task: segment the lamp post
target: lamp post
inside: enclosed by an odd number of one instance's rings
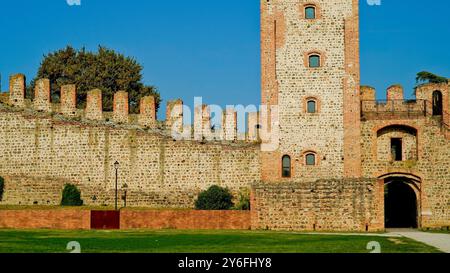
[[[120,165],[118,161],[117,160],[114,164],[115,172],[115,209],[117,212],[118,208],[118,173],[119,165]]]

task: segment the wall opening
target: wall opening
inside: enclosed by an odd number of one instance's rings
[[[397,179],[385,184],[385,228],[418,228],[418,200],[415,192],[409,184],[405,180]]]
[[[391,148],[392,160],[395,161],[403,161],[403,140],[400,138],[392,138],[391,141]]]
[[[443,97],[442,92],[438,91],[434,91],[432,101],[433,99],[433,116],[442,116],[443,114]]]
[[[383,128],[377,131],[377,139],[376,143],[377,155],[377,160],[383,162],[413,161],[417,161],[419,157],[419,150],[418,131],[414,128],[410,127],[406,125],[392,125]]]
[[[290,178],[291,176],[291,168],[292,168],[291,164],[291,160],[290,156],[286,155],[282,157],[282,177],[285,178]]]
[[[316,19],[316,10],[315,6],[307,6],[305,9],[305,18],[308,19]]]

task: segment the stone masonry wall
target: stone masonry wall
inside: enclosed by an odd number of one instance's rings
[[[377,178],[392,175],[401,176],[414,176],[418,181],[419,191],[419,220],[421,227],[441,227],[450,225],[450,143],[442,132],[442,128],[440,125],[439,118],[420,118],[422,119],[386,120],[372,120],[363,122],[363,137],[361,142],[363,149],[363,175],[366,177],[373,177]],[[404,149],[405,153],[418,146],[417,153],[417,157],[406,157],[404,161],[398,162],[390,160],[390,143],[385,140],[386,134],[377,139],[377,132],[382,129],[393,125],[400,129],[392,131],[393,136],[398,137],[405,136]],[[417,142],[407,140],[414,137],[408,134],[404,134],[401,128],[407,127],[418,129]]]
[[[321,180],[311,183],[258,184],[252,188],[252,229],[315,231],[376,231],[384,229],[384,213],[381,206],[383,195],[381,194],[383,185],[374,179],[348,179],[344,180]]]
[[[154,130],[124,125],[116,125],[66,119],[58,116],[7,107],[0,104],[0,175],[6,178],[4,199],[2,204],[41,205],[52,205],[59,204],[63,185],[69,182],[78,185],[82,191],[82,197],[87,205],[112,205],[114,201],[115,175],[113,164],[117,160],[120,164],[118,181],[120,190],[124,184],[128,185],[128,206],[161,207],[192,207],[198,193],[214,184],[228,187],[236,194],[241,190],[260,180],[259,146],[254,144],[203,143],[194,141],[176,141]]]
[[[262,104],[267,105],[279,105],[279,148],[275,151],[262,151],[262,181],[273,182],[283,181],[290,182],[313,181],[319,178],[338,178],[360,176],[360,145],[353,140],[360,137],[359,110],[359,56],[357,50],[359,43],[358,18],[358,3],[353,0],[328,0],[308,1],[262,0],[261,6],[262,88]],[[281,157],[288,154],[292,159],[292,176],[288,178],[281,178]],[[320,111],[315,114],[308,114],[303,103],[308,98],[314,98],[320,101]],[[321,163],[313,168],[305,167],[304,160],[305,152],[315,152]],[[307,4],[315,4],[318,18],[311,20],[305,18],[304,9]],[[308,54],[319,54],[321,58],[321,66],[317,68],[308,67]]]

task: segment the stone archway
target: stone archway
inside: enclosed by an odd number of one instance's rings
[[[432,99],[433,112],[433,116],[442,116],[443,114],[443,97],[442,92],[437,90],[433,92]]]
[[[419,191],[413,181],[407,178],[393,177],[395,178],[389,178],[385,180],[385,203],[384,207],[385,217],[385,228],[418,228],[420,225],[419,217],[420,205],[420,199],[418,195]]]

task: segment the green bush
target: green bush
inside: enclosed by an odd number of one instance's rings
[[[81,206],[83,205],[83,201],[81,198],[81,193],[79,189],[74,185],[70,184],[66,184],[63,191],[62,196],[61,206]]]
[[[246,210],[250,210],[251,206],[250,205],[250,192],[247,190],[240,192],[239,200],[235,206],[234,209],[237,210],[241,210],[245,211]]]
[[[4,187],[4,178],[2,177],[0,177],[0,201],[4,200],[3,199]]]
[[[230,210],[233,206],[232,200],[233,196],[228,189],[217,186],[212,186],[207,190],[200,193],[197,200],[196,199],[195,205],[197,210]]]

